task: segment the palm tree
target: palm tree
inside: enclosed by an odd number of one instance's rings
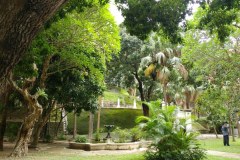
[[[164,100],[168,105],[170,102],[168,95],[168,84],[170,83],[171,79],[172,72],[178,72],[180,76],[181,77],[185,80],[187,79],[188,75],[188,73],[183,64],[181,64],[180,55],[181,57],[181,52],[175,49],[167,48],[162,52],[159,52],[154,55],[145,57],[142,59],[141,66],[142,68],[146,68],[144,74],[145,72],[145,76],[151,76],[154,80],[158,80],[161,83],[163,91]]]

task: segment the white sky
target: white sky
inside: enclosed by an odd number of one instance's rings
[[[114,2],[114,0],[111,0],[110,3],[110,8],[109,9],[112,14],[115,18],[115,20],[117,24],[121,24],[124,20],[123,15],[122,17],[121,13],[117,8]]]

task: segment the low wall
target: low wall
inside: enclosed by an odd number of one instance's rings
[[[69,148],[72,149],[78,149],[87,151],[102,150],[131,150],[140,148],[149,146],[151,142],[140,142],[124,143],[95,143],[97,144],[89,143],[82,143],[70,142],[69,144]]]

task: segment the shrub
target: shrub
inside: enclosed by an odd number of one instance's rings
[[[188,134],[185,130],[186,126],[186,120],[177,119],[175,110],[176,108],[172,106],[168,106],[165,110],[159,109],[159,104],[153,103],[146,103],[152,111],[152,117],[140,117],[136,120],[141,123],[141,120],[146,121],[143,126],[143,130],[152,137],[153,141],[149,149],[145,155],[146,160],[181,160],[179,159],[188,160],[200,160],[205,158],[205,154],[204,150],[200,148],[196,138],[197,134],[189,132]]]
[[[133,142],[140,141],[143,136],[143,134],[140,129],[139,127],[135,127],[130,130],[131,141]]]
[[[87,138],[84,136],[78,136],[75,138],[75,142],[82,143],[86,143],[87,142]]]
[[[53,141],[53,137],[51,135],[47,134],[44,138],[44,142],[48,143],[52,143]]]
[[[60,140],[66,140],[66,138],[67,140],[66,135],[64,135],[63,133],[59,135],[57,139]]]
[[[128,130],[129,129],[122,129],[118,127],[115,127],[117,128],[113,131],[118,135],[118,141],[116,142],[121,143],[125,143],[130,136],[130,134]]]
[[[100,142],[101,138],[100,139],[100,134],[101,133],[97,132],[95,134],[95,139],[94,139],[96,142]]]

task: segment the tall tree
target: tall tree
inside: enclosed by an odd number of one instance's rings
[[[30,44],[40,29],[47,20],[64,4],[69,0],[53,0],[31,1],[25,0],[15,1],[12,0],[8,1],[0,1],[0,25],[2,26],[0,29],[0,84],[1,88],[0,93],[0,97],[7,88],[7,82],[6,78],[13,68],[19,61],[25,53]],[[107,0],[98,0],[89,2],[85,0],[72,0],[69,8],[76,8],[76,7],[80,10],[94,2],[102,4],[106,4]]]
[[[192,0],[137,0],[115,0],[115,1],[122,12],[122,14],[125,18],[124,23],[130,33],[130,34],[138,36],[141,39],[146,39],[151,32],[152,31],[159,31],[169,38],[172,42],[176,43],[181,41],[181,37],[179,33],[180,30],[179,23],[183,21],[185,17],[190,11],[188,5],[194,1]]]

